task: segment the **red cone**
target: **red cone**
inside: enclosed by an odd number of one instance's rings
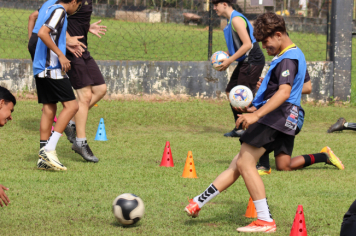
[[[165,146],[161,162],[160,166],[169,167],[174,167],[173,158],[172,159],[172,154],[169,141],[167,141]]]
[[[307,236],[307,233],[305,221],[303,207],[302,205],[298,205],[298,207],[294,220],[292,228],[290,234],[290,236]]]

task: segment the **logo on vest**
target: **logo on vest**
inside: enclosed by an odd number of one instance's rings
[[[289,70],[285,70],[287,71],[282,72],[282,76],[285,77],[289,76],[290,74]]]
[[[88,4],[87,0],[84,5],[88,5]]]

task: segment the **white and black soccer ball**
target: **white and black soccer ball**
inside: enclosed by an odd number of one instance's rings
[[[222,63],[223,62],[219,62],[219,60],[227,58],[229,58],[229,56],[226,52],[222,51],[218,51],[214,53],[211,57],[211,63],[214,69],[217,70],[217,66],[221,65]]]
[[[238,108],[242,108],[242,109],[249,105],[252,102],[253,98],[253,94],[251,90],[247,87],[242,85],[237,85],[239,86],[236,86],[232,89],[231,90],[229,95],[229,99],[232,106]]]
[[[131,225],[137,223],[144,215],[145,207],[144,209],[144,204],[141,198],[133,194],[129,193],[125,193],[123,194],[118,196],[113,202],[113,211],[114,215],[121,224],[126,225]]]

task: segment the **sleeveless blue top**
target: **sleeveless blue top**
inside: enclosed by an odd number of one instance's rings
[[[256,42],[256,40],[254,36],[253,35],[253,27],[246,17],[240,13],[234,10],[233,9],[232,15],[231,13],[230,19],[227,25],[224,29],[224,34],[228,50],[230,54],[231,55],[235,54],[238,50],[239,48],[235,45],[233,37],[232,20],[235,17],[241,17],[246,21],[249,33],[249,34],[252,44]],[[243,56],[235,60],[238,61],[243,61],[247,56],[248,55],[243,55]]]
[[[37,44],[35,53],[35,57],[33,63],[33,71],[34,75],[36,75],[47,69],[61,69],[61,65],[59,61],[57,56],[57,64],[54,66],[48,66],[46,69],[47,57],[48,47],[44,44],[42,40],[39,38]],[[66,40],[67,20],[67,16],[65,16],[63,25],[62,30],[59,37],[57,47],[61,50],[64,55],[66,55]],[[52,12],[59,8],[63,8],[65,12],[65,10],[63,6],[59,4],[57,4],[48,8],[48,10],[40,13],[45,15],[43,18],[43,23],[45,23],[50,16],[51,16]]]
[[[58,0],[48,0],[43,4],[39,10],[39,12],[37,20],[35,24],[35,26],[32,32],[37,34],[39,30],[45,22],[44,18],[46,14],[45,13],[49,7],[55,4]]]
[[[294,80],[290,96],[290,97],[285,101],[297,106],[300,107],[300,103],[305,76],[307,67],[305,58],[303,53],[300,49],[296,47],[297,48],[292,48],[288,50],[280,56],[276,58],[271,62],[270,67],[252,103],[257,109],[259,108],[267,102],[267,100],[264,100],[264,94],[267,88],[268,83],[270,79],[272,71],[278,63],[285,59],[292,59],[298,61],[298,72]]]

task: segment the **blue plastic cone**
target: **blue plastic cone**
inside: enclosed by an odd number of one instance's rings
[[[106,132],[105,128],[104,119],[102,118],[101,117],[97,131],[96,136],[94,140],[99,141],[106,141],[108,140],[106,136]]]

